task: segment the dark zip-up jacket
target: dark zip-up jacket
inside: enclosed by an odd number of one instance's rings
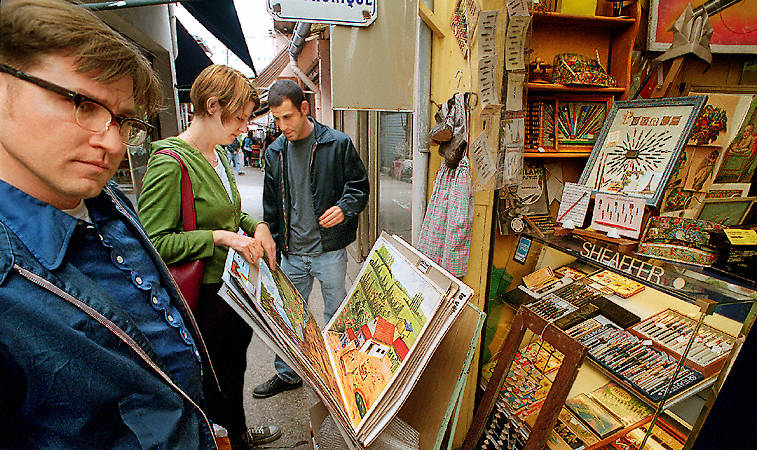
[[[351,140],[346,134],[321,124],[309,117],[314,126],[314,143],[311,151],[309,167],[310,177],[310,190],[316,219],[332,206],[338,206],[346,217],[342,223],[330,228],[319,227],[323,252],[338,250],[345,247],[355,240],[359,214],[366,206],[369,193],[369,182],[365,168]],[[291,227],[290,220],[291,202],[289,191],[286,151],[288,142],[283,134],[269,145],[265,153],[265,176],[263,193],[264,221],[268,223],[277,245],[277,251],[288,253]]]

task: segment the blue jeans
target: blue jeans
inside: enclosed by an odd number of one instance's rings
[[[282,255],[281,270],[291,281],[306,303],[311,292],[314,278],[318,279],[321,285],[321,290],[324,302],[324,318],[327,324],[346,296],[345,280],[347,257],[346,248],[334,251],[326,252],[316,256]],[[300,382],[300,378],[277,354],[274,363],[278,376],[284,381],[290,383],[296,383]]]
[[[229,161],[230,166],[239,174],[241,173],[241,169],[239,163],[238,157],[238,153],[233,153],[227,150],[227,157]]]

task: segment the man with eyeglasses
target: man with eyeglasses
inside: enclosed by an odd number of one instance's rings
[[[213,429],[203,409],[202,375],[214,379],[206,350],[194,320],[170,275],[144,232],[129,201],[109,183],[129,146],[142,144],[152,129],[142,118],[159,110],[161,93],[158,80],[146,60],[137,49],[86,10],[59,0],[19,0],[0,4],[0,448],[215,448]]]

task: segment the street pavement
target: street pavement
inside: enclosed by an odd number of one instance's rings
[[[272,449],[307,448],[309,439],[308,432],[309,408],[318,402],[318,398],[312,389],[305,382],[302,388],[284,392],[266,399],[254,399],[251,390],[257,385],[269,379],[274,373],[273,363],[274,353],[254,334],[247,355],[247,370],[245,376],[245,390],[244,405],[248,426],[277,425],[282,429],[282,437],[278,440],[260,447]],[[245,167],[243,175],[237,175],[237,184],[242,200],[242,210],[257,219],[262,219],[262,198],[263,172],[257,168]],[[316,279],[309,301],[309,306],[319,325],[323,328],[323,302],[319,285]],[[349,256],[346,284],[348,289],[352,284],[360,267]]]

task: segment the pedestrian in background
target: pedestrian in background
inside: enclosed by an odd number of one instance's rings
[[[230,165],[231,165],[239,176],[244,174],[240,165],[239,159],[240,147],[241,147],[238,139],[236,136],[230,144],[224,146]],[[245,126],[246,129],[246,123]]]
[[[253,167],[252,158],[253,146],[254,144],[253,133],[250,129],[245,136],[242,143],[242,147],[244,158],[244,166],[246,167],[248,166]]]

